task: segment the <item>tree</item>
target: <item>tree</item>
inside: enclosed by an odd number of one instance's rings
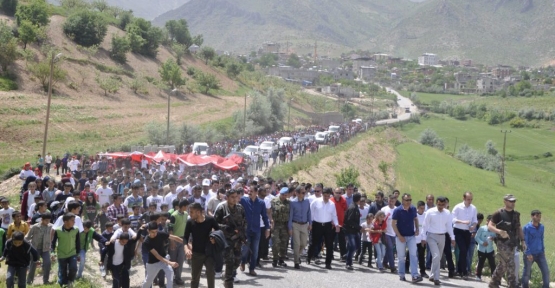
[[[67,10],[71,11],[79,9],[88,9],[90,6],[90,4],[84,0],[59,0],[60,6],[66,9]]]
[[[151,22],[148,21],[142,18],[134,18],[132,22],[127,25],[126,29],[128,33],[132,51],[146,56],[152,57],[156,57],[158,48],[162,39],[162,31],[160,28],[152,26]]]
[[[8,16],[13,16],[15,15],[18,4],[18,0],[4,0],[0,1],[0,9]]]
[[[215,57],[216,53],[214,49],[210,47],[206,46],[201,49],[200,53],[203,59],[204,57],[205,61],[205,64],[208,64],[208,61],[213,59]]]
[[[217,89],[220,87],[220,83],[218,79],[213,74],[207,73],[203,73],[199,71],[198,74],[199,74],[196,79],[197,79],[197,82],[200,87],[204,88],[204,93],[207,94],[210,89]]]
[[[85,10],[81,10],[70,16],[63,25],[63,30],[66,35],[74,40],[78,44],[86,47],[101,44],[107,32],[107,24],[101,15],[97,12]]]
[[[129,88],[135,93],[140,92],[138,93],[142,93],[147,92],[146,87],[146,83],[147,83],[142,75],[136,75],[131,81],[129,84]]]
[[[172,89],[185,84],[185,80],[182,76],[182,72],[179,66],[173,59],[169,59],[163,63],[159,70],[160,78],[161,76],[162,81],[166,82],[168,86]]]
[[[95,10],[96,8],[99,12],[103,12],[106,10],[110,7],[107,1],[105,0],[94,0],[91,4],[91,5]]]
[[[297,54],[293,53],[291,53],[287,61],[287,65],[296,68],[300,68],[302,65],[300,59]]]
[[[176,59],[177,65],[181,65],[182,64],[181,61],[182,57],[184,56],[186,52],[186,48],[184,45],[177,43],[173,43],[172,45],[172,49],[175,53],[176,55]]]
[[[119,28],[123,30],[126,30],[128,24],[132,22],[133,18],[133,15],[131,11],[123,11],[119,16]]]
[[[125,64],[127,59],[126,55],[130,50],[131,52],[131,47],[128,38],[124,37],[120,37],[115,34],[113,34],[112,39],[112,47],[110,53],[110,57],[116,61],[120,63]]]
[[[13,36],[12,29],[4,21],[0,21],[0,66],[4,74],[8,73],[7,72],[7,68],[16,61],[18,56],[17,49],[17,39]]]
[[[21,42],[23,42],[24,46],[24,50],[26,49],[27,43],[36,41],[38,28],[29,21],[27,20],[23,20],[18,30],[19,34],[19,38]]]
[[[203,34],[199,34],[195,36],[194,35],[192,42],[194,44],[200,47],[201,47],[204,41],[203,36]]]
[[[136,26],[127,25],[127,37],[131,51],[139,54],[143,46],[146,42],[147,41],[142,38],[140,28]]]
[[[165,26],[169,34],[170,40],[185,45],[186,48],[190,47],[193,43],[193,39],[190,34],[188,27],[188,24],[185,19],[180,19],[178,20],[170,20],[166,22]]]
[[[341,169],[341,171],[339,174],[335,174],[336,182],[337,187],[345,187],[349,185],[350,184],[354,184],[354,186],[358,187],[360,186],[360,182],[358,180],[359,175],[360,175],[359,171],[355,168],[354,167],[350,167],[345,169]]]
[[[111,93],[116,93],[121,87],[121,80],[113,77],[101,77],[101,76],[97,74],[95,78],[95,80],[102,90],[104,90],[106,97],[108,92]]]
[[[228,63],[226,68],[227,74],[229,77],[234,78],[238,76],[241,73],[242,69],[242,65],[241,65],[235,62],[237,61],[233,61]]]
[[[341,109],[341,112],[346,121],[349,121],[353,119],[356,115],[356,109],[353,104],[347,103],[343,105]]]
[[[439,138],[439,137],[435,131],[429,128],[428,128],[422,132],[420,136],[419,141],[421,144],[433,147],[437,149],[442,150],[444,149],[444,144],[443,139]]]
[[[19,26],[23,20],[29,20],[33,25],[42,26],[46,26],[49,22],[49,7],[45,0],[31,0],[29,5],[24,5],[21,4],[17,6],[17,10],[15,16],[17,25]]]
[[[49,79],[50,73],[50,68],[51,58],[53,53],[49,53],[50,56],[39,62],[31,66],[30,70],[34,77],[39,81],[43,89],[46,93],[48,90]],[[54,63],[52,73],[52,87],[56,83],[65,80],[66,76],[67,76],[67,72],[60,67],[58,62]]]
[[[267,53],[265,54],[264,54],[260,57],[259,62],[260,66],[264,67],[268,67],[273,66],[277,64],[278,56],[272,53]]]

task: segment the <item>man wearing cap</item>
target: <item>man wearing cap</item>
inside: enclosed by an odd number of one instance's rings
[[[302,250],[307,246],[308,234],[311,229],[311,218],[310,203],[308,199],[305,199],[306,192],[303,186],[297,186],[296,189],[297,198],[290,202],[290,211],[288,223],[289,235],[292,235],[294,258],[294,265],[295,269],[300,269],[300,258]]]
[[[288,200],[289,188],[284,186],[280,191],[280,195],[271,201],[271,207],[272,219],[271,226],[273,230],[272,244],[273,260],[272,267],[277,267],[279,259],[279,266],[285,267],[287,266],[284,261],[287,253],[287,248],[290,236],[288,226],[290,211],[290,201]]]
[[[212,198],[216,196],[216,193],[211,192],[210,189],[211,183],[210,179],[206,179],[208,178],[202,180],[202,192],[201,196],[204,197],[206,202],[207,202]],[[205,205],[203,205],[203,208],[205,208]]]
[[[524,252],[527,249],[520,223],[520,213],[514,210],[517,198],[510,194],[504,195],[504,207],[495,212],[492,216],[492,220],[488,224],[488,230],[498,235],[495,239],[497,247],[497,265],[496,269],[493,273],[489,286],[490,288],[499,287],[502,278],[507,272],[508,287],[511,288],[517,287],[517,281],[515,273],[515,265],[514,258],[515,248],[521,245]]]

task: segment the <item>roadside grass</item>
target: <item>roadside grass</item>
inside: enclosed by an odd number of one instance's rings
[[[475,104],[479,104],[484,103],[490,107],[494,107],[502,111],[517,111],[523,108],[533,108],[537,110],[543,111],[550,112],[555,108],[555,97],[552,95],[545,95],[547,96],[535,97],[509,97],[503,98],[499,96],[494,96],[482,97],[476,98]]]
[[[424,104],[430,104],[434,101],[442,102],[447,100],[460,101],[465,101],[469,100],[480,99],[477,95],[473,94],[466,95],[446,94],[427,93],[421,92],[414,92],[417,96],[419,101]],[[404,90],[399,92],[402,96],[409,97],[413,92]]]
[[[512,129],[507,125],[497,125],[493,126],[481,121],[474,119],[462,120],[457,120],[445,115],[428,114],[432,116],[428,119],[421,118],[421,125],[413,124],[408,124],[403,126],[402,131],[410,138],[417,140],[422,132],[427,128],[433,129],[444,141],[446,153],[453,153],[456,141],[457,148],[464,144],[468,145],[475,149],[485,150],[485,144],[488,140],[492,140],[496,145],[496,149],[501,153],[503,144],[503,134],[500,130],[512,130],[507,135],[506,154],[507,159],[524,160],[535,159],[535,157],[542,158],[544,153],[548,152],[555,153],[555,132],[545,128],[532,129],[530,128],[522,128]]]

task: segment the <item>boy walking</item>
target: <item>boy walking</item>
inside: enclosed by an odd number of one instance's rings
[[[167,283],[167,288],[173,288],[173,268],[178,268],[178,263],[170,261],[166,259],[166,251],[165,242],[168,240],[183,244],[183,238],[174,235],[170,235],[167,233],[159,230],[158,224],[155,222],[150,222],[148,225],[148,232],[149,234],[145,239],[143,244],[149,252],[148,261],[146,265],[146,277],[142,287],[147,288],[151,287],[154,279],[161,269],[165,272]]]
[[[112,288],[129,288],[130,284],[129,275],[129,271],[131,267],[131,259],[133,259],[134,253],[134,249],[133,247],[135,243],[134,241],[130,241],[130,236],[128,232],[123,232],[115,242],[111,244],[106,247],[107,251],[108,261],[108,268],[112,273]]]
[[[86,220],[83,225],[84,225],[84,232],[79,233],[80,241],[80,251],[79,255],[80,260],[77,275],[77,279],[83,278],[82,276],[86,261],[86,254],[88,250],[89,246],[94,239],[100,243],[104,243],[108,241],[108,240],[104,238],[93,229],[93,224],[91,220]]]
[[[0,261],[6,260],[8,266],[6,283],[7,281],[7,288],[13,288],[15,283],[14,282],[16,275],[18,278],[18,288],[26,288],[26,278],[27,268],[32,260],[36,264],[40,264],[37,252],[30,243],[24,241],[24,234],[16,230],[13,234],[11,239],[6,242],[6,246],[1,258]]]
[[[51,243],[51,235],[53,226],[50,222],[53,215],[47,212],[41,216],[41,222],[38,223],[31,226],[29,233],[25,236],[25,240],[29,241],[30,244],[37,250],[38,256],[42,258],[43,284],[48,284],[51,267],[50,251]],[[27,280],[27,284],[30,286],[33,282],[35,274],[36,265],[35,263],[31,263]]]
[[[494,250],[493,244],[493,240],[496,236],[496,234],[488,230],[488,225],[491,220],[492,215],[488,215],[486,224],[480,227],[477,232],[475,239],[478,245],[478,262],[476,270],[476,280],[481,281],[482,272],[486,258],[488,261],[489,267],[492,272],[496,269]]]
[[[542,288],[548,288],[550,280],[549,271],[545,255],[544,234],[544,225],[540,223],[541,221],[541,212],[538,210],[534,210],[530,213],[532,218],[530,222],[524,226],[523,230],[524,234],[524,239],[526,246],[524,264],[524,269],[522,277],[522,288],[529,288],[529,281],[531,274],[531,267],[534,262],[539,266],[542,276],[543,283]]]
[[[81,248],[80,242],[79,229],[74,227],[76,217],[73,213],[69,212],[63,215],[63,226],[54,229],[54,234],[51,246],[52,254],[54,251],[59,240],[59,244],[57,249],[58,267],[58,282],[60,286],[67,285],[72,288],[77,271],[77,262],[79,259],[80,248]]]

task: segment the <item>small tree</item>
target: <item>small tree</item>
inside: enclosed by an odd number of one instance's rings
[[[82,10],[68,17],[63,26],[63,30],[66,35],[74,40],[78,44],[87,47],[100,44],[103,40],[107,32],[107,24],[99,13],[97,12],[86,10]]]
[[[104,90],[106,97],[108,92],[111,93],[116,93],[121,87],[121,80],[111,77],[102,77],[98,74],[95,78],[95,80],[102,90]]]
[[[103,12],[106,10],[110,7],[107,1],[105,0],[94,0],[91,4],[91,5],[95,10],[96,8],[99,12]]]
[[[129,41],[127,37],[120,37],[115,34],[113,34],[112,39],[112,47],[110,53],[110,57],[116,61],[120,63],[125,64],[127,59],[126,60],[126,55],[130,50],[131,52],[131,47]]]
[[[180,68],[177,64],[173,59],[169,59],[163,63],[159,70],[159,73],[162,80],[172,89],[185,84],[185,80],[182,76],[182,72]]]
[[[350,167],[346,169],[341,169],[341,171],[339,174],[335,174],[336,182],[337,187],[345,187],[350,184],[353,184],[358,187],[360,186],[360,182],[358,180],[359,175],[360,175],[359,171],[355,168],[354,167]]]
[[[77,49],[81,51],[82,53],[86,54],[88,59],[90,59],[98,53],[98,51],[99,45],[93,45],[89,47],[85,47],[80,45],[77,45]]]
[[[354,119],[354,118],[356,114],[356,109],[353,104],[347,103],[343,105],[341,109],[341,112],[346,121],[350,121],[350,120]]]
[[[17,49],[17,39],[14,38],[11,27],[8,26],[4,21],[0,21],[0,66],[4,74],[6,74],[8,66],[9,66],[16,61],[18,56]]]
[[[34,26],[31,22],[27,20],[23,20],[18,30],[19,34],[19,38],[20,40],[24,45],[24,51],[26,48],[27,43],[36,41],[37,35],[38,30],[36,26]]]
[[[42,86],[43,89],[46,93],[48,90],[49,79],[50,73],[50,68],[51,56],[35,64],[30,67],[30,71],[39,82]],[[65,80],[66,76],[67,76],[67,72],[60,67],[59,63],[55,63],[53,67],[52,74],[52,87],[56,83]],[[49,54],[52,55],[52,53]]]
[[[216,53],[214,49],[210,47],[206,46],[201,49],[200,53],[203,59],[204,57],[205,61],[205,64],[208,64],[208,61],[213,59],[215,57]]]
[[[388,179],[388,172],[389,164],[385,162],[382,160],[378,165],[379,170],[382,172],[384,179],[387,183]]]
[[[133,18],[133,15],[131,11],[124,11],[120,13],[119,18],[119,28],[123,30],[126,30],[127,25],[132,22]]]
[[[147,91],[146,88],[146,82],[143,76],[142,75],[138,75],[134,78],[133,78],[129,84],[129,88],[135,93],[143,93]]]
[[[186,51],[187,51],[185,46],[181,44],[177,43],[173,43],[172,46],[171,46],[176,55],[176,59],[177,65],[181,65],[182,64],[181,61],[182,57],[185,55]]]
[[[199,35],[194,36],[192,41],[193,43],[194,44],[200,47],[201,47],[204,41],[203,36],[202,34],[197,34]]]
[[[228,63],[226,68],[227,74],[229,77],[234,78],[238,76],[241,72],[243,67],[239,64],[234,61]]]
[[[17,5],[17,10],[15,16],[17,25],[19,26],[23,20],[28,20],[34,25],[40,26],[44,26],[48,24],[50,20],[49,19],[49,7],[45,0],[31,0],[28,5]]]
[[[288,65],[295,68],[300,68],[302,65],[300,59],[297,54],[293,53],[291,53],[287,61],[287,65]]]
[[[220,84],[219,80],[215,77],[215,75],[208,73],[203,73],[199,71],[198,74],[199,74],[196,79],[197,79],[197,82],[200,87],[204,88],[204,94],[208,94],[209,90],[212,89],[219,89],[220,85]]]
[[[0,9],[8,16],[13,16],[15,15],[18,3],[18,0],[4,0],[0,1]]]
[[[444,144],[443,139],[439,138],[439,137],[435,131],[429,128],[428,128],[422,132],[420,136],[419,141],[421,144],[429,146],[442,150],[444,149]]]

